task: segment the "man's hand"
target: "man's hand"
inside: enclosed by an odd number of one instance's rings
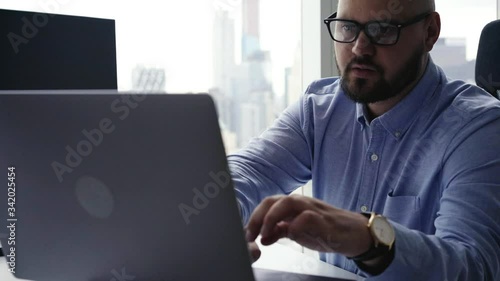
[[[272,244],[281,238],[287,237],[308,248],[323,252],[336,252],[349,257],[356,256],[365,252],[370,248],[373,242],[371,235],[367,227],[368,219],[361,214],[335,208],[322,201],[308,197],[294,195],[290,196],[274,196],[266,198],[254,211],[246,228],[246,237],[248,242],[253,242],[260,233],[262,235],[261,242],[264,246]]]
[[[248,247],[252,260],[252,262],[256,262],[260,257],[261,256],[261,252],[256,242],[252,241],[254,242],[248,242]]]

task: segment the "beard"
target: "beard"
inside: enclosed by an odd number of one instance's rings
[[[423,48],[418,48],[403,65],[403,67],[396,72],[396,76],[390,80],[386,80],[384,77],[385,72],[383,68],[377,65],[373,62],[372,57],[356,57],[346,66],[344,74],[340,69],[337,61],[337,67],[341,76],[341,87],[350,99],[357,103],[368,104],[387,100],[398,95],[409,85],[417,79],[421,68],[421,60],[424,55],[424,51]],[[360,64],[369,66],[374,68],[379,75],[379,79],[374,82],[370,82],[368,79],[352,77],[351,71],[354,64]]]

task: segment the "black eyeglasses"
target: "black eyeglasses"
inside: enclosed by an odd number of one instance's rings
[[[356,21],[336,18],[338,12],[336,12],[324,20],[324,22],[327,26],[330,36],[334,41],[342,43],[351,43],[357,40],[362,29],[366,35],[370,40],[371,43],[377,45],[393,45],[397,43],[399,39],[401,29],[416,23],[428,17],[431,13],[429,12],[421,14],[410,20],[404,23],[374,21],[370,21],[364,24],[362,24]]]

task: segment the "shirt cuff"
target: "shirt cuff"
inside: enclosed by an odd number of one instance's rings
[[[359,261],[355,261],[355,263],[359,269],[368,274],[372,276],[376,276],[379,275],[385,271],[390,265],[394,259],[395,253],[395,247],[396,249],[395,242],[385,257],[384,255],[382,262],[378,265],[374,267],[370,266],[367,265],[362,262]]]

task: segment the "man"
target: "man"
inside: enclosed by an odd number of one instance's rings
[[[260,233],[262,245],[269,245],[286,236],[304,246],[319,251],[322,260],[353,272],[379,280],[500,280],[500,102],[475,86],[448,80],[442,70],[433,63],[429,54],[440,33],[440,18],[431,0],[339,0],[338,11],[327,20],[335,46],[336,60],[342,78],[327,78],[312,83],[300,101],[286,110],[271,128],[237,154],[228,156],[242,216],[247,225],[247,241],[253,242]],[[312,179],[314,198],[278,195],[288,193]],[[392,18],[380,19],[388,10]],[[256,244],[250,243],[252,250],[256,251]]]

